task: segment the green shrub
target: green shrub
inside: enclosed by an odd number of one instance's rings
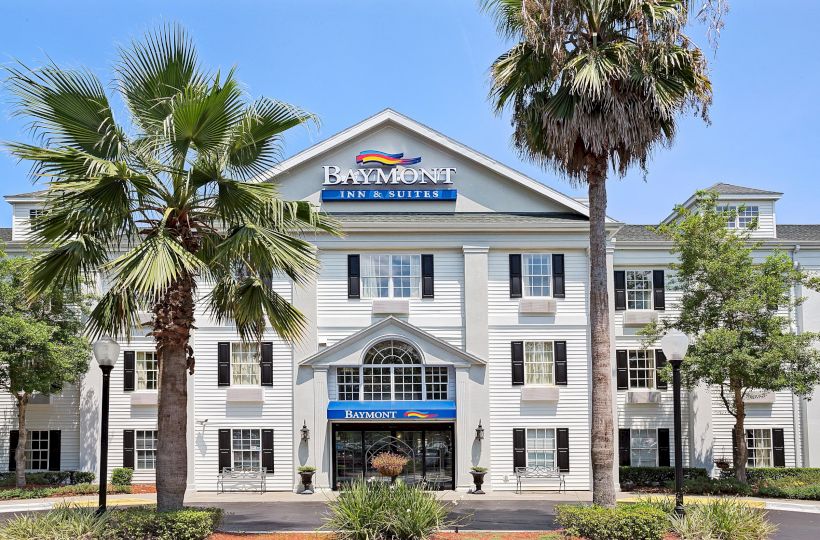
[[[797,468],[776,467],[772,468],[747,468],[747,479],[751,484],[755,484],[765,480],[775,480],[785,478],[792,478],[799,479],[807,484],[811,483],[820,482],[820,468]],[[729,468],[720,470],[720,478],[735,478],[735,468]]]
[[[773,480],[763,482],[757,486],[757,491],[760,496],[765,497],[784,498],[810,500],[820,500],[820,483],[804,485],[793,485],[793,482],[785,482]]]
[[[95,481],[96,477],[95,473],[90,471],[74,471],[71,477],[71,483],[74,484],[92,483]]]
[[[133,474],[133,469],[129,468],[115,468],[112,472],[111,483],[115,485],[131,485],[132,478]]]
[[[715,499],[702,504],[687,505],[685,516],[680,517],[675,515],[671,516],[671,529],[684,540],[766,540],[776,531],[776,527],[765,519],[765,510],[754,508],[735,499]]]
[[[222,510],[217,508],[187,508],[177,511],[159,512],[153,507],[140,507],[111,511],[111,528],[115,537],[119,540],[204,540],[212,534],[222,519]]]
[[[370,540],[376,538],[394,540],[425,540],[447,525],[446,518],[449,507],[439,500],[435,493],[425,490],[423,485],[409,485],[401,481],[391,486],[384,482],[366,482],[359,480],[348,485],[337,498],[328,503],[329,513],[323,528],[333,531],[336,537],[342,540]]]
[[[556,505],[556,520],[565,530],[567,535],[584,537],[590,540],[661,540],[668,529],[669,521],[669,514],[651,504],[633,504],[619,506],[612,508],[593,506]]]
[[[728,495],[749,496],[753,494],[752,488],[748,485],[731,478],[722,479],[702,478],[686,480],[683,487],[684,493],[700,495]],[[674,488],[674,483],[668,483],[667,485],[670,489]]]
[[[480,473],[485,473],[489,470],[485,467],[479,466],[472,466],[470,470],[471,472]]]
[[[301,466],[297,468],[297,472],[300,473],[313,473],[317,470],[315,466]]]
[[[53,496],[64,496],[85,495],[98,493],[99,489],[99,484],[78,484],[56,487],[30,488],[16,488],[0,490],[0,500],[43,498]],[[131,486],[124,486],[108,485],[108,493],[131,493]]]
[[[619,480],[622,485],[627,485],[631,487],[656,487],[663,486],[670,481],[674,481],[675,471],[673,467],[633,467],[623,466],[619,468]],[[702,468],[684,468],[684,479],[707,478],[708,476],[707,471]]]
[[[92,483],[95,479],[94,472],[66,470],[68,471],[55,471],[26,473],[26,484],[47,486],[68,485],[83,483]],[[16,477],[15,472],[4,472],[0,474],[0,486],[14,486],[16,482]]]
[[[5,523],[0,531],[0,540],[102,540],[115,539],[114,533],[109,529],[109,515],[96,516],[94,508],[87,508],[58,507],[48,512],[42,513],[17,515]]]

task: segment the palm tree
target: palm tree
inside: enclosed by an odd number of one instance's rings
[[[265,98],[248,101],[231,69],[226,75],[201,69],[193,44],[181,28],[167,26],[120,50],[114,84],[131,117],[132,132],[117,121],[103,86],[90,71],[65,70],[53,64],[34,70],[22,65],[9,68],[8,82],[15,99],[15,114],[29,118],[38,144],[16,142],[5,145],[15,157],[32,162],[32,175],[48,184],[45,216],[34,224],[34,239],[44,250],[34,262],[29,285],[31,295],[54,287],[77,291],[99,275],[108,285],[88,319],[87,330],[92,337],[106,334],[127,339],[144,312],[151,313],[159,367],[158,442],[156,472],[159,511],[182,507],[187,475],[186,432],[187,376],[194,372],[194,352],[189,343],[193,327],[198,283],[206,282],[214,288],[201,299],[219,322],[232,322],[243,340],[260,340],[267,325],[286,340],[299,338],[304,317],[271,287],[271,275],[282,274],[299,283],[318,269],[314,247],[303,238],[305,232],[337,233],[334,223],[308,203],[281,201],[273,184],[254,181],[276,163],[281,153],[281,134],[290,128],[315,122],[315,117],[285,103]]]
[[[679,112],[688,109],[699,112],[705,117],[712,96],[703,56],[681,31],[687,17],[686,0],[485,0],[484,8],[495,14],[500,34],[517,42],[492,64],[492,100],[497,113],[510,108],[514,127],[513,144],[522,156],[542,166],[550,166],[574,183],[587,185],[590,211],[590,314],[592,361],[592,439],[593,502],[610,506],[614,504],[613,462],[614,458],[610,347],[610,330],[606,259],[606,179],[611,168],[622,176],[632,164],[644,168],[652,149],[672,142]]]

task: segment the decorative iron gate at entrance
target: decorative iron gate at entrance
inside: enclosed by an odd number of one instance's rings
[[[454,489],[455,460],[453,424],[397,425],[370,424],[366,425],[334,424],[333,429],[333,489],[338,489],[341,484],[362,478],[371,481],[389,480],[381,477],[371,464],[372,458],[382,452],[390,452],[404,455],[409,460],[400,478],[407,483],[425,482],[429,489]]]

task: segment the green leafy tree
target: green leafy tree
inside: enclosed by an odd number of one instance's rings
[[[510,109],[514,128],[513,144],[523,157],[537,164],[554,169],[574,183],[587,186],[590,212],[590,315],[592,370],[591,435],[592,445],[593,499],[596,504],[611,506],[615,504],[613,469],[614,443],[609,307],[607,291],[606,242],[606,181],[611,169],[623,176],[633,164],[644,168],[652,150],[672,143],[679,114],[688,109],[705,115],[712,97],[703,54],[682,32],[688,13],[688,2],[681,0],[546,0],[529,2],[522,0],[484,0],[484,7],[495,14],[500,34],[515,41],[515,45],[492,64],[492,99],[498,113]]]
[[[189,344],[197,301],[203,302],[219,323],[233,323],[243,340],[258,341],[268,325],[286,340],[300,337],[304,316],[273,289],[270,276],[281,274],[301,283],[314,274],[318,264],[313,245],[304,238],[305,233],[337,233],[334,223],[307,202],[281,201],[274,184],[258,181],[280,158],[283,131],[315,122],[315,117],[293,106],[267,98],[248,100],[234,74],[202,69],[192,42],[179,27],[165,27],[119,50],[113,86],[128,111],[131,130],[117,120],[102,83],[89,71],[66,70],[52,64],[35,70],[22,66],[9,68],[8,84],[16,100],[14,113],[30,119],[37,143],[7,143],[12,154],[33,164],[33,176],[48,183],[45,216],[34,224],[34,240],[47,250],[34,263],[28,291],[34,296],[49,288],[76,290],[90,277],[102,276],[107,286],[88,319],[88,334],[128,338],[143,312],[151,313],[159,367],[158,440],[156,474],[159,510],[181,508],[187,477],[187,376],[194,371],[194,352]],[[199,299],[196,285],[205,282],[213,287]]]
[[[27,406],[33,393],[47,395],[60,391],[65,384],[76,384],[89,367],[90,347],[84,335],[80,309],[84,302],[83,298],[61,290],[49,289],[30,299],[25,292],[25,282],[31,266],[31,258],[9,258],[0,253],[0,388],[13,396],[17,409],[19,437],[15,456],[8,457],[15,460],[16,486],[23,487],[26,483],[26,462],[25,449],[27,441],[26,418]]]
[[[750,391],[760,390],[777,391],[788,389],[801,396],[809,395],[820,381],[820,351],[811,346],[820,338],[820,334],[806,332],[798,334],[792,331],[789,316],[804,299],[793,295],[796,285],[816,290],[820,289],[820,279],[797,267],[786,253],[778,250],[761,261],[754,261],[754,251],[760,248],[760,242],[751,241],[750,232],[756,228],[756,223],[746,230],[728,229],[726,219],[733,220],[737,211],[723,211],[717,207],[717,195],[713,192],[698,192],[694,208],[677,207],[674,221],[658,227],[657,231],[672,242],[672,251],[679,260],[670,266],[675,274],[675,286],[681,290],[680,316],[643,329],[648,344],[670,329],[675,328],[691,336],[693,341],[682,365],[683,380],[689,387],[703,382],[717,389],[727,411],[735,418],[734,435],[736,443],[733,457],[737,479],[746,483],[747,444],[744,425],[746,414],[744,398]]]

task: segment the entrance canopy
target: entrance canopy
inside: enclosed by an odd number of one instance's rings
[[[370,420],[381,421],[402,420],[413,421],[456,420],[456,401],[432,401],[418,400],[416,401],[332,401],[328,403],[327,416],[329,420]]]

